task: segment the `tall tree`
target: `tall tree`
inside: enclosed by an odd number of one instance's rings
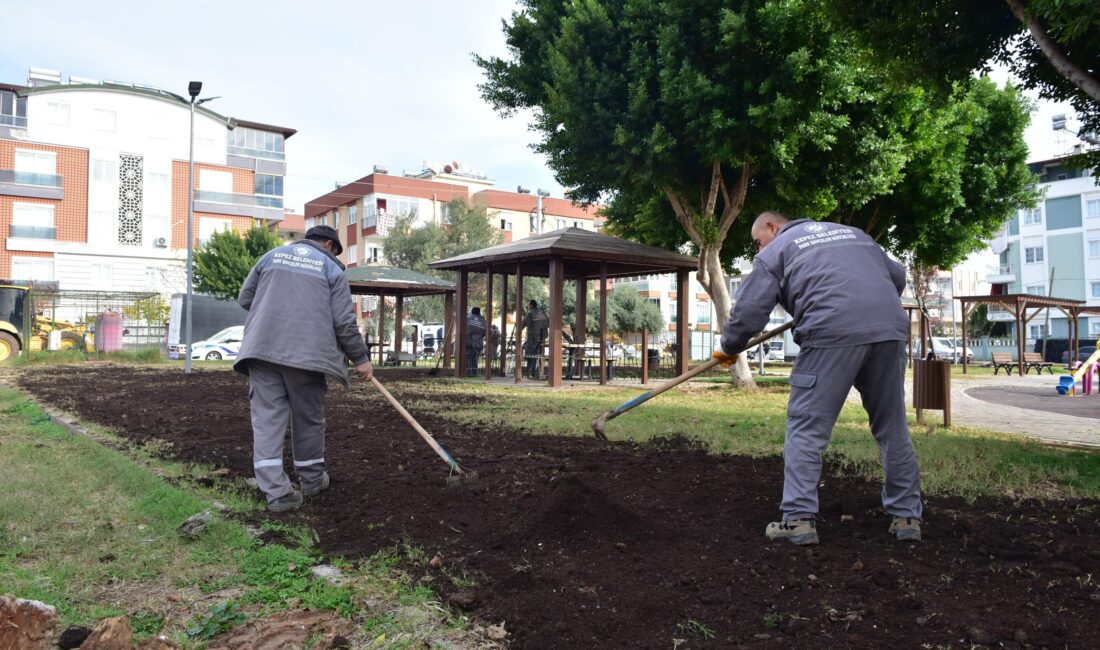
[[[662,331],[664,327],[663,317],[658,305],[641,296],[637,289],[626,285],[622,285],[614,288],[608,299],[608,327],[612,332],[621,336],[645,330],[652,333]]]
[[[869,64],[862,51],[832,29],[825,16],[809,0],[679,0],[594,0],[572,3],[549,0],[527,0],[504,27],[512,58],[476,58],[487,76],[482,95],[503,113],[532,108],[541,141],[535,144],[575,199],[588,203],[609,198],[609,227],[613,232],[674,249],[689,241],[701,258],[697,277],[723,315],[730,307],[723,262],[750,252],[749,223],[739,215],[781,208],[808,217],[844,216],[848,221],[872,212],[871,200],[890,194],[903,178],[919,135],[911,124],[923,113],[941,108],[937,99],[915,89],[888,84],[884,70]],[[753,386],[747,363],[743,359],[734,372],[735,383]]]
[[[242,285],[255,263],[268,251],[282,244],[281,239],[261,226],[254,226],[242,235],[234,230],[216,232],[194,254],[194,272],[195,286],[197,291],[229,300],[236,300]]]

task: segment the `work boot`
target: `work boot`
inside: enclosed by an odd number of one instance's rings
[[[301,493],[305,496],[313,496],[318,494],[322,491],[328,489],[330,483],[330,479],[326,470],[319,481],[310,483],[302,482],[301,485]]]
[[[268,503],[268,509],[273,512],[284,512],[296,509],[301,506],[304,500],[301,492],[295,490],[283,496],[273,500]]]
[[[785,539],[789,542],[796,545],[816,545],[819,541],[814,518],[804,518],[795,520],[786,520],[779,522],[773,522],[768,525],[766,531],[766,536],[769,541],[780,539]]]
[[[921,519],[910,517],[902,517],[894,516],[888,531],[893,534],[898,541],[921,541]]]

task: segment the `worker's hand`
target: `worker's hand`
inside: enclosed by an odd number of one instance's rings
[[[355,369],[356,371],[364,381],[369,381],[373,375],[373,368],[369,360],[356,366]]]
[[[727,368],[737,363],[739,356],[738,354],[730,355],[721,350],[715,350],[712,356],[713,358],[721,360],[719,364],[720,365]]]

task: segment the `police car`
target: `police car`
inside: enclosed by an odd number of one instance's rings
[[[240,348],[244,330],[244,326],[232,326],[217,333],[206,340],[193,343],[191,356],[192,360],[232,360],[236,358]]]

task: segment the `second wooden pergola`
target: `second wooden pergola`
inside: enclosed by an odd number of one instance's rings
[[[586,316],[587,281],[599,281],[600,319],[600,384],[607,383],[607,282],[609,278],[675,273],[677,278],[676,374],[688,371],[689,351],[688,307],[691,301],[689,274],[698,268],[697,258],[577,228],[566,228],[435,262],[429,266],[436,269],[456,271],[457,277],[458,317],[456,321],[457,342],[465,342],[469,279],[469,273],[486,273],[488,295],[492,297],[495,278],[501,276],[503,300],[501,320],[500,355],[502,369],[507,350],[505,333],[509,277],[515,277],[515,316],[517,325],[524,317],[523,282],[525,277],[548,277],[550,285],[548,386],[557,387],[563,384],[563,307],[564,281],[571,278],[577,282],[575,343],[584,343],[587,337],[584,327]],[[515,336],[515,383],[521,382],[523,350],[520,336]],[[462,376],[465,368],[465,344],[455,345],[456,360],[455,377]],[[484,318],[491,324],[493,317],[491,298],[485,306]],[[486,362],[484,372],[487,381],[492,375],[492,365]],[[445,316],[450,323],[452,313]]]

